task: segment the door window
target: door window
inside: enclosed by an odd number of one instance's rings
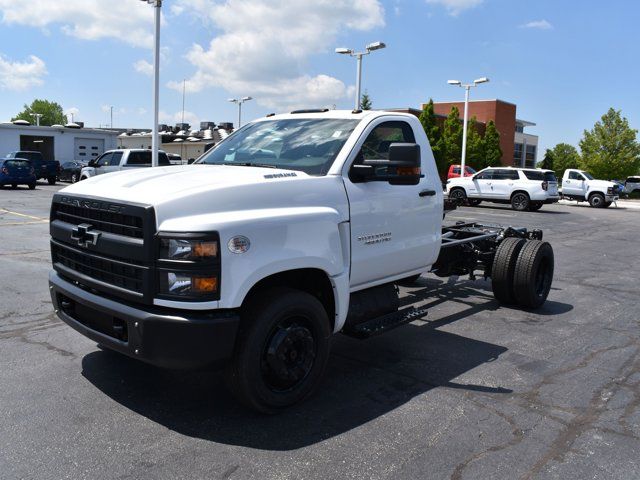
[[[393,143],[415,143],[415,138],[411,126],[407,123],[403,121],[388,121],[380,124],[373,129],[364,142],[361,150],[363,159],[389,159],[389,146]]]
[[[100,167],[107,166],[111,165],[111,162],[113,154],[112,152],[108,152],[103,155],[99,158],[97,159],[96,163],[96,167]]]
[[[478,180],[489,180],[493,179],[493,170],[485,170],[476,175],[475,179]]]
[[[519,176],[517,170],[507,169],[499,169],[494,171],[493,170],[493,175],[492,180],[518,180]]]
[[[569,179],[574,180],[584,180],[583,176],[580,173],[573,171],[569,173]]]
[[[119,166],[122,158],[123,152],[119,151],[121,152],[114,152],[113,155],[111,162],[111,165],[118,166]]]

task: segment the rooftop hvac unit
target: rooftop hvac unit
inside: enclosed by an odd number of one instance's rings
[[[14,120],[12,123],[15,125],[23,126],[27,126],[31,125],[30,122],[26,121],[27,120],[17,119],[19,120]]]
[[[158,127],[158,131],[160,132],[164,132],[170,130],[170,129],[167,124],[159,124]]]
[[[79,128],[84,128],[84,122],[81,122],[79,121],[74,123],[79,126],[77,127]]]
[[[200,130],[202,131],[212,129],[215,127],[215,122],[203,121],[204,122],[200,122]]]
[[[229,122],[224,122],[219,124],[219,128],[221,128],[227,130],[233,130],[233,123]]]
[[[186,131],[190,129],[190,125],[187,123],[176,123],[176,128],[178,131],[182,130]]]

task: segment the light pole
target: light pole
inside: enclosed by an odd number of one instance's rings
[[[152,134],[152,167],[158,166],[158,155],[159,137],[158,133],[159,115],[159,72],[160,50],[160,27],[162,0],[141,0],[153,6],[155,11],[154,34],[154,61],[153,65],[154,69],[154,85],[153,89],[154,107],[154,112]]]
[[[252,96],[244,96],[246,97],[238,98],[229,98],[228,101],[232,103],[236,103],[238,106],[238,130],[241,126],[241,113],[242,103],[246,102],[247,101],[252,100]]]
[[[112,130],[113,126],[113,106],[110,106],[110,127]]]
[[[468,108],[470,88],[475,87],[479,84],[489,82],[488,77],[482,77],[473,81],[473,84],[463,84],[458,80],[450,80],[447,82],[449,85],[458,86],[465,89],[465,100],[463,120],[463,137],[461,161],[461,176],[464,177],[466,172],[466,152],[467,134],[468,112]]]
[[[362,56],[370,54],[373,51],[385,48],[386,44],[382,42],[374,42],[367,45],[364,52],[356,52],[351,49],[341,47],[335,49],[335,53],[349,55],[357,58],[357,70],[356,87],[355,110],[360,110],[360,104],[361,100],[360,96],[361,88]]]

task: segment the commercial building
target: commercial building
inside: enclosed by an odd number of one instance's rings
[[[66,127],[61,125],[53,126],[43,126],[23,125],[3,122],[0,126],[0,158],[12,151],[24,150],[41,152],[45,159],[57,160],[61,163],[73,160],[79,160],[87,162],[101,154],[106,150],[116,148],[117,132],[98,129],[82,128],[82,124],[72,127]]]
[[[501,160],[503,165],[507,166],[528,167],[535,167],[537,158],[538,142],[538,136],[523,132],[524,128],[535,126],[532,122],[521,120],[516,117],[516,105],[497,99],[492,100],[469,101],[468,117],[471,118],[475,116],[481,130],[483,131],[489,121],[493,121],[500,135],[500,145],[503,155]],[[464,110],[464,102],[434,102],[434,111],[436,115],[446,117],[454,106],[458,108],[462,121]]]

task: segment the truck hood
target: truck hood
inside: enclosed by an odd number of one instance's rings
[[[220,165],[184,165],[152,168],[138,168],[95,176],[72,185],[60,191],[60,193],[124,202],[150,205],[155,208],[158,227],[167,219],[216,213],[312,206],[330,206],[342,211],[347,215],[346,197],[340,176],[315,177],[300,171],[268,168]]]
[[[587,182],[589,189],[603,189],[605,192],[608,187],[613,187],[616,185],[612,182],[603,180],[593,179],[595,180],[590,180]]]

